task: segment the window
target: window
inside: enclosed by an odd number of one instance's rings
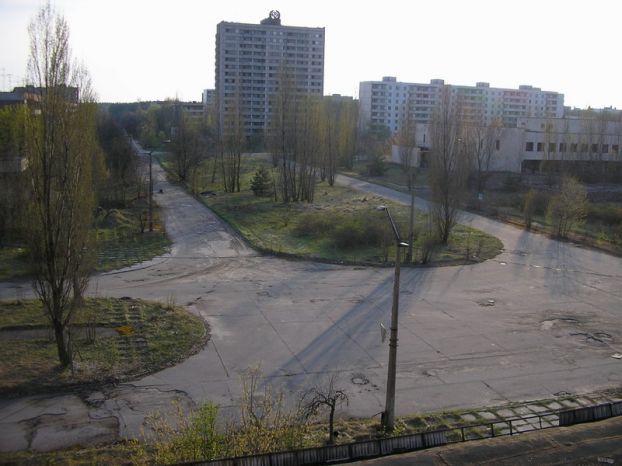
[[[554,143],[549,143],[548,150],[551,153],[556,151],[556,144]]]
[[[532,142],[527,142],[526,144],[525,151],[529,152],[533,152],[534,147],[534,143]]]
[[[578,148],[578,144],[576,143],[572,143],[570,146],[570,152],[575,153],[577,152]]]
[[[560,143],[559,146],[559,152],[563,152],[562,153],[567,151],[567,144],[565,143]]]
[[[614,155],[617,155],[619,152],[619,146],[618,144],[614,144],[613,146],[612,144],[612,151]]]
[[[500,141],[498,138],[495,143],[495,148],[498,152],[500,149]]]
[[[608,144],[603,144],[602,147],[602,152],[603,154],[607,154],[609,151],[609,149]]]
[[[542,142],[538,142],[537,145],[537,152],[543,152],[543,150],[544,144]]]
[[[582,144],[581,145],[581,152],[586,153],[588,152],[589,145],[585,143],[584,143]]]
[[[598,153],[598,145],[599,144],[595,143],[591,145],[591,152],[594,153]]]

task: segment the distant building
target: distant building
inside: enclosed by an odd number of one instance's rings
[[[539,172],[543,161],[547,162],[549,168],[556,170],[565,165],[600,167],[605,170],[609,167],[619,170],[622,164],[622,122],[600,117],[590,118],[580,118],[574,116],[566,118],[519,117],[516,126],[512,128],[504,127],[500,129],[495,141],[488,171],[531,172]],[[433,148],[430,143],[430,124],[419,122],[416,126],[416,146],[412,163],[416,166],[425,166],[428,162],[427,157],[431,157]],[[395,145],[392,148],[391,161],[400,163],[400,147]]]
[[[23,93],[17,92],[15,90],[12,92],[0,92],[0,108],[11,106],[22,105],[26,103],[25,97],[24,97]]]
[[[359,92],[361,123],[366,126],[370,124],[387,126],[392,133],[398,133],[406,114],[410,112],[412,121],[423,123],[430,122],[443,90],[449,90],[452,105],[460,105],[462,114],[469,120],[489,124],[495,120],[500,120],[505,127],[515,127],[519,118],[534,117],[562,118],[564,112],[564,95],[556,92],[546,91],[525,84],[516,89],[492,88],[487,82],[479,82],[474,86],[466,86],[445,84],[444,80],[434,79],[428,84],[406,83],[398,82],[395,77],[385,77],[380,81],[368,81],[360,83]]]
[[[203,102],[178,102],[181,108],[182,114],[192,118],[202,118],[205,114],[205,110]]]
[[[255,137],[263,135],[269,124],[273,97],[278,93],[280,87],[279,78],[285,72],[294,78],[296,93],[301,94],[322,96],[324,80],[324,28],[285,26],[281,25],[280,12],[271,10],[269,17],[256,24],[249,24],[230,22],[222,22],[217,25],[216,43],[215,94],[219,120],[222,128],[228,116],[232,114],[236,107],[241,107],[247,136]]]
[[[214,108],[216,99],[216,93],[215,89],[204,89],[202,93],[202,101],[204,108],[205,111],[209,113],[210,109]]]

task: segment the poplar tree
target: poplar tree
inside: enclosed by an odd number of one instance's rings
[[[27,158],[31,194],[26,211],[29,233],[28,238],[35,290],[41,301],[55,336],[59,360],[63,368],[72,364],[70,324],[87,286],[94,259],[93,220],[95,193],[93,186],[93,169],[100,154],[96,136],[96,106],[86,73],[83,68],[72,62],[69,46],[69,28],[64,18],[56,13],[49,4],[42,7],[29,26],[30,50],[28,78],[33,87],[34,97],[29,104],[26,120],[25,154]]]

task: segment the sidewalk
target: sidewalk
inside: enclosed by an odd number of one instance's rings
[[[512,436],[507,436],[456,444],[409,453],[350,463],[353,465],[368,466],[444,465],[463,465],[467,464],[488,465],[513,465],[533,464],[542,465],[575,464],[587,465],[622,464],[622,417],[616,417],[604,421],[543,430]]]

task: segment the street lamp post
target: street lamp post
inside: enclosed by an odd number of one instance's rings
[[[148,202],[149,220],[149,231],[152,232],[153,230],[153,207],[152,203],[153,193],[152,167],[152,155],[153,151],[149,151],[149,198]]]
[[[382,416],[382,424],[385,429],[389,431],[393,430],[395,418],[395,400],[396,378],[396,366],[398,338],[398,322],[399,300],[400,276],[401,248],[409,247],[407,243],[402,242],[396,225],[387,206],[379,206],[377,210],[382,210],[386,212],[393,231],[396,242],[396,251],[392,307],[389,347],[389,357],[387,383],[385,409]]]

